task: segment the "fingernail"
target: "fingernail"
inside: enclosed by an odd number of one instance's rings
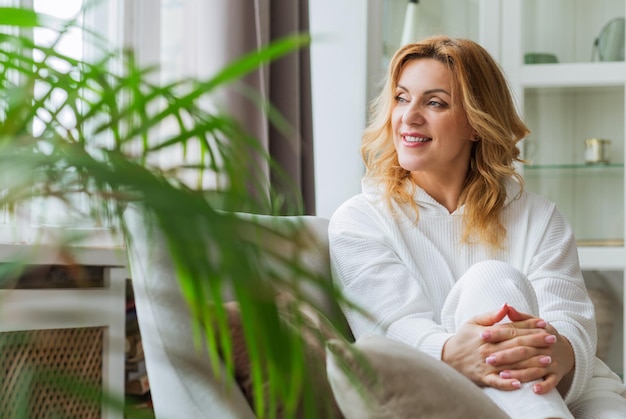
[[[545,342],[550,344],[555,343],[557,339],[555,335],[550,335],[545,337]]]
[[[510,384],[514,387],[517,388],[521,388],[521,383],[518,381],[514,381]]]
[[[500,378],[506,379],[510,379],[511,377],[511,376],[510,372],[506,371],[501,371],[499,374]]]
[[[541,387],[538,385],[534,385],[533,387],[533,391],[536,393],[540,393],[541,391]]]
[[[494,364],[496,360],[496,357],[494,356],[490,356],[486,358],[486,363],[492,365],[490,364]]]
[[[480,333],[480,337],[485,340],[490,339],[491,337],[491,333],[488,331],[484,331]]]
[[[549,356],[544,356],[539,359],[539,362],[544,365],[547,365],[551,363],[551,357]]]
[[[545,328],[547,324],[544,320],[541,320],[537,322],[536,327],[543,328]]]

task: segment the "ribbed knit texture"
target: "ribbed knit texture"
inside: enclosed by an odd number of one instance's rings
[[[455,284],[444,304],[442,311],[442,322],[447,331],[456,331],[478,313],[495,312],[506,302],[513,305],[519,312],[535,315],[539,312],[537,299],[533,286],[523,274],[505,262],[489,260],[477,263],[468,269]],[[482,387],[484,393],[512,418],[519,419],[540,419],[547,418],[574,419],[567,406],[556,388],[543,395],[534,394],[532,387],[537,381],[523,383],[520,389],[513,391],[504,391],[488,387]],[[506,317],[500,322],[505,323],[511,321]]]
[[[535,194],[524,192],[519,196],[519,185],[512,179],[507,183],[508,197],[502,216],[508,239],[505,249],[494,251],[482,245],[461,243],[463,206],[452,214],[419,187],[414,195],[420,211],[418,224],[414,224],[415,216],[409,207],[397,207],[395,217],[389,210],[375,184],[363,183],[363,193],[348,200],[332,216],[329,228],[331,263],[334,280],[349,299],[367,311],[368,316],[345,307],[345,314],[356,338],[365,334],[379,333],[413,346],[440,360],[444,342],[454,333],[442,326],[442,308],[454,284],[472,265],[485,260],[504,261],[527,277],[537,295],[538,315],[553,326],[571,342],[576,357],[576,368],[573,382],[565,400],[568,404],[581,396],[592,375],[595,356],[596,334],[593,305],[586,291],[579,264],[575,240],[571,229],[553,203]]]

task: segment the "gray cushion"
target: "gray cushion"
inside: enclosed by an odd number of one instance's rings
[[[500,409],[471,381],[448,365],[407,345],[379,336],[361,337],[354,345],[339,339],[331,339],[326,346],[328,378],[337,402],[346,419],[405,418],[453,419],[458,418],[507,419],[507,415]]]

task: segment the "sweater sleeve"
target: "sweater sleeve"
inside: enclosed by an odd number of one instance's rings
[[[531,261],[528,277],[536,291],[541,317],[557,329],[560,334],[568,339],[573,349],[575,358],[575,368],[573,380],[565,398],[566,403],[576,400],[582,393],[593,372],[597,335],[593,304],[588,294],[580,269],[576,244],[571,228],[557,209],[553,207],[553,212],[549,218]]]
[[[385,221],[376,219],[381,216],[374,211],[368,211],[367,202],[353,200],[339,208],[332,217],[329,227],[330,256],[333,279],[346,298],[357,307],[351,307],[344,305],[343,310],[355,338],[370,334],[381,334],[415,347],[440,360],[444,342],[453,335],[447,332],[434,319],[434,310],[426,292],[418,279],[414,277],[394,250],[389,238],[392,234],[385,230]]]

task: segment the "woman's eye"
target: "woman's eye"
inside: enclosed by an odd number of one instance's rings
[[[426,103],[430,106],[437,107],[445,107],[446,105],[445,103],[435,100],[431,100]]]
[[[404,97],[402,95],[399,95],[395,96],[395,101],[398,103],[408,103],[408,100]]]

